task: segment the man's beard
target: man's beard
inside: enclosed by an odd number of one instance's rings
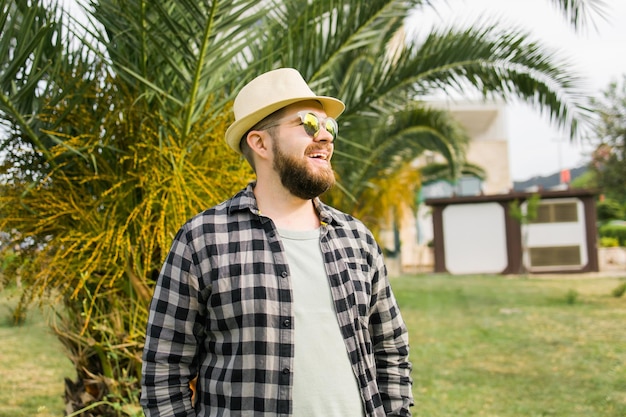
[[[274,158],[273,167],[279,175],[283,186],[295,196],[305,200],[309,200],[319,196],[331,188],[335,182],[335,177],[329,163],[327,169],[320,169],[315,172],[310,168],[306,160],[286,155],[281,151],[277,140],[273,140],[273,146]]]

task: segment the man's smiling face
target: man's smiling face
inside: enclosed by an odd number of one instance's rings
[[[304,111],[313,113],[323,120],[327,116],[319,103],[312,101],[307,101],[291,105],[285,108],[281,119],[285,120],[275,132],[272,148],[274,156],[273,167],[278,174],[284,187],[288,189],[294,196],[304,199],[311,199],[320,195],[332,187],[336,181],[330,162],[334,149],[333,136],[323,127],[314,138],[307,134],[298,113]]]

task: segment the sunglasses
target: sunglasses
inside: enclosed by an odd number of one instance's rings
[[[338,125],[336,120],[331,117],[321,118],[313,112],[302,111],[297,113],[301,123],[305,131],[310,137],[315,138],[317,137],[323,127],[332,137],[334,141],[337,138],[338,132]],[[282,119],[270,125],[264,127],[264,129],[279,125],[287,119]]]

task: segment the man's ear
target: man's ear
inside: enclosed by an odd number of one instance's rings
[[[258,131],[254,130],[249,132],[246,138],[248,146],[254,153],[258,155],[262,158],[266,158],[269,148],[269,135],[264,131]]]

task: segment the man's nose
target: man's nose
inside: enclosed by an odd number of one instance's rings
[[[331,144],[334,140],[333,136],[328,131],[325,126],[321,126],[319,131],[317,135],[315,136],[315,140],[320,141],[327,142],[331,142]]]

